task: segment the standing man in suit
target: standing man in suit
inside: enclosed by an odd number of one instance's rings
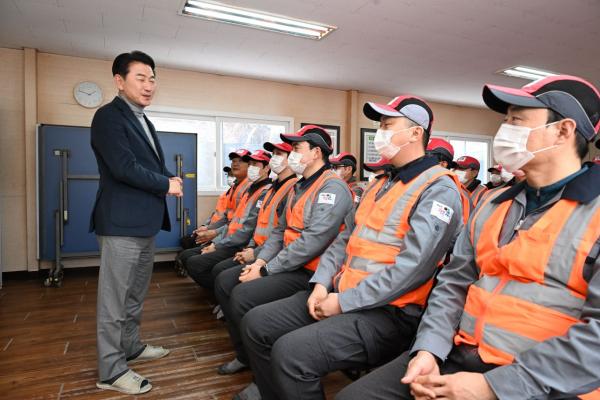
[[[159,230],[171,230],[165,195],[182,196],[182,181],[167,170],[162,149],[153,125],[144,114],[144,108],[150,105],[156,88],[155,65],[151,57],[139,51],[121,54],[115,58],[112,68],[115,83],[119,93],[112,102],[100,108],[94,116],[91,128],[91,144],[96,157],[100,174],[100,183],[91,219],[90,231],[95,231],[100,245],[101,261],[98,286],[97,315],[97,342],[99,381],[96,387],[132,394],[147,393],[152,387],[149,381],[128,368],[127,363],[157,359],[166,356],[170,351],[161,347],[141,344],[139,332],[143,303],[150,282],[154,259],[155,237]]]

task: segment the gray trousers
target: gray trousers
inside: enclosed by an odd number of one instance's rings
[[[97,348],[99,377],[101,381],[107,380],[128,369],[127,358],[140,352],[144,348],[139,336],[140,324],[144,300],[147,293],[151,278],[154,260],[155,238],[107,236],[98,236],[101,254],[101,261],[98,284],[97,311]]]
[[[407,315],[400,309],[389,306],[341,314],[316,322],[309,314],[306,305],[310,292],[303,291],[285,299],[258,306],[247,312],[242,320],[240,333],[263,400],[285,399],[290,400],[309,400],[326,399],[320,379],[330,372],[343,369],[373,367],[386,363],[408,349],[417,329],[419,317]]]

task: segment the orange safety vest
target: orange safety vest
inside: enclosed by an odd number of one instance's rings
[[[473,209],[476,208],[483,194],[489,190],[483,185],[479,185],[470,193],[470,197]]]
[[[505,218],[513,201],[507,201],[497,204],[491,201],[505,191],[505,187],[485,197],[481,205],[473,216],[468,228],[475,255],[475,260],[480,272],[478,280],[469,287],[458,333],[455,337],[455,344],[464,343],[478,347],[478,352],[484,362],[502,365],[513,363],[515,356],[550,338],[566,335],[572,325],[583,322],[580,317],[587,293],[588,284],[584,278],[583,271],[587,256],[600,235],[600,196],[588,204],[582,205],[573,200],[561,199],[551,207],[528,230],[519,230],[515,240],[499,248],[498,242]],[[581,396],[587,399],[599,398],[600,392]]]
[[[305,228],[304,221],[304,215],[311,215],[311,210],[315,201],[316,195],[321,188],[328,180],[335,179],[341,180],[337,174],[331,170],[325,170],[322,174],[300,197],[292,207],[293,200],[295,196],[295,190],[290,191],[286,206],[286,221],[287,225],[284,234],[284,246],[286,247],[302,236],[302,232]],[[318,265],[320,257],[316,256],[303,267],[312,271],[315,271]],[[340,231],[345,228],[342,224]]]
[[[263,201],[258,215],[257,224],[254,233],[253,239],[257,246],[262,246],[266,241],[271,232],[277,225],[279,221],[279,217],[277,213],[277,209],[283,200],[289,193],[291,189],[299,179],[295,178],[292,178],[288,180],[276,191],[272,188],[269,189]]]
[[[220,220],[226,216],[228,200],[228,197],[231,189],[219,195],[219,197],[214,212],[210,219],[210,223],[208,224],[213,224]]]
[[[461,184],[455,174],[444,168],[436,165],[428,169],[407,183],[399,181],[377,200],[377,194],[390,177],[385,177],[378,180],[364,195],[355,215],[355,227],[346,247],[346,260],[336,280],[339,278],[338,288],[339,292],[355,287],[368,275],[395,265],[396,257],[401,253],[404,237],[410,229],[409,217],[413,208],[418,201],[422,193],[434,182],[444,176],[451,178],[459,189]],[[389,304],[398,307],[403,307],[409,304],[424,305],[434,282],[432,277],[429,281],[412,291],[401,296]]]
[[[247,190],[243,195],[229,223],[226,236],[229,236],[242,227],[253,207],[262,206],[257,203],[259,198],[264,192],[270,189],[271,184],[266,184],[258,188],[251,196]]]
[[[238,184],[236,184],[234,188],[231,192],[228,199],[227,206],[227,218],[230,222],[239,202],[242,197],[244,193],[246,193],[250,186],[252,182],[251,182],[246,178]]]

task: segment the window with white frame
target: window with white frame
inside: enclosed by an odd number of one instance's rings
[[[235,116],[201,115],[154,111],[147,112],[157,131],[188,133],[195,133],[197,137],[197,155],[198,159],[197,174],[197,189],[199,194],[212,195],[226,190],[226,175],[223,171],[223,167],[229,165],[228,154],[240,148],[244,148],[250,151],[261,149],[264,142],[269,141],[280,142],[280,133],[289,132],[293,121],[289,118],[280,118],[253,116],[249,118],[242,116]]]
[[[454,160],[462,156],[470,156],[476,158],[480,164],[480,170],[477,179],[481,180],[483,183],[487,183],[488,179],[488,169],[492,164],[491,150],[493,138],[483,135],[463,134],[444,132],[437,132],[433,131],[432,136],[433,137],[441,138],[451,143],[454,149]]]

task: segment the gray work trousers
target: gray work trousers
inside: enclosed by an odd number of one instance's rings
[[[97,307],[97,348],[99,379],[105,381],[127,370],[127,358],[137,354],[143,349],[139,333],[143,304],[150,283],[154,260],[155,238],[108,236],[98,236],[101,255],[101,261],[98,284]]]

